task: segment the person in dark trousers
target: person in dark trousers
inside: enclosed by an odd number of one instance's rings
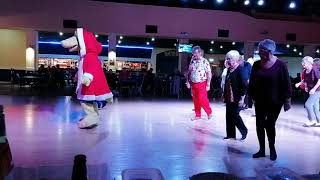
[[[260,60],[255,62],[252,69],[249,85],[249,96],[253,99],[255,107],[256,115],[256,130],[260,148],[258,152],[253,155],[253,158],[265,157],[265,131],[266,131],[269,143],[270,153],[270,159],[273,161],[277,159],[277,155],[275,147],[275,140],[276,132],[275,125],[281,110],[282,106],[284,106],[284,111],[288,111],[291,106],[292,88],[288,71],[285,63],[278,59],[274,54],[276,47],[275,42],[269,39],[265,39],[258,44]]]
[[[247,89],[248,82],[245,76],[245,71],[243,66],[240,66],[241,61],[239,52],[235,50],[230,50],[226,55],[226,59],[229,69],[228,67],[227,75],[225,81],[224,94],[224,98],[226,105],[226,127],[227,135],[224,139],[236,139],[236,126],[242,134],[241,140],[244,140],[247,136],[248,130],[245,125],[239,113],[242,107],[244,107],[244,102]]]
[[[250,77],[252,66],[249,62],[244,60],[241,58],[239,59],[240,63],[239,63],[243,68],[244,74],[243,72],[244,77],[243,75],[244,78],[247,82],[248,85]],[[246,95],[245,98],[245,106],[242,108],[240,109],[244,110],[252,107],[252,101],[249,97],[249,96]]]

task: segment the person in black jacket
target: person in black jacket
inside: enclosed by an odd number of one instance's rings
[[[260,60],[255,62],[252,68],[249,85],[249,96],[253,99],[255,108],[256,116],[256,130],[260,148],[258,152],[252,156],[255,158],[265,157],[265,130],[267,135],[269,143],[270,153],[270,159],[274,161],[277,159],[277,155],[275,147],[275,140],[276,132],[275,125],[283,105],[286,112],[290,109],[292,92],[292,88],[290,79],[286,64],[273,55],[276,49],[275,41],[269,39],[265,39],[258,44]]]
[[[245,72],[243,68],[239,63],[241,58],[239,52],[235,50],[230,50],[226,55],[226,60],[229,68],[227,74],[226,78],[225,83],[224,99],[226,104],[226,127],[227,135],[224,139],[236,139],[236,126],[242,134],[241,140],[244,140],[247,136],[248,130],[245,125],[239,113],[241,109],[244,105],[245,96],[247,91],[247,80],[245,77]]]

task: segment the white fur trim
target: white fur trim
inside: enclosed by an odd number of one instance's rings
[[[83,58],[81,57],[80,61],[78,63],[78,75],[77,73],[78,77],[76,92],[77,94],[81,94],[82,86],[83,70]]]
[[[77,35],[79,43],[80,49],[80,53],[81,57],[85,55],[86,55],[86,48],[84,38],[83,29],[81,28],[77,28]]]
[[[89,73],[84,73],[83,76],[89,79],[90,79],[91,82],[93,79],[93,75]]]
[[[113,97],[113,95],[110,91],[110,93],[108,93],[101,95],[97,96],[93,95],[81,95],[80,92],[77,96],[77,97],[79,100],[90,101],[103,101]]]

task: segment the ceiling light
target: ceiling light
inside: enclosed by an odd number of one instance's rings
[[[220,48],[222,49],[223,47],[221,44]]]
[[[296,52],[297,50],[298,49],[294,48],[293,51]]]
[[[59,32],[59,35],[62,36],[63,36],[63,32]]]
[[[290,45],[288,44],[285,46],[288,48],[290,48]]]
[[[299,55],[302,56],[302,52],[299,52]]]
[[[235,45],[237,43],[233,42],[232,41],[232,45]]]
[[[217,3],[222,3],[224,1],[222,0],[216,0]]]
[[[211,44],[214,44],[214,41],[211,41]]]
[[[264,5],[264,0],[260,0],[256,3],[260,6]]]
[[[118,40],[118,44],[121,44],[123,42],[120,40]]]
[[[250,2],[249,0],[245,0],[244,3],[245,6],[247,6],[251,3]]]
[[[95,37],[98,38],[100,36],[96,34]]]
[[[295,9],[296,8],[296,4],[293,0],[291,3],[290,1],[289,8],[291,9]]]
[[[121,41],[123,38],[123,36],[120,36]]]
[[[153,36],[151,40],[154,41],[155,41],[155,38]]]
[[[214,51],[212,50],[214,49],[210,49],[210,52]]]
[[[150,43],[148,42],[145,43],[148,45],[150,45]]]

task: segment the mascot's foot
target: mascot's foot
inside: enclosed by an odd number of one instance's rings
[[[86,120],[81,119],[78,123],[78,127],[81,129],[90,129],[94,128],[98,126],[98,123],[91,123],[84,121]]]

